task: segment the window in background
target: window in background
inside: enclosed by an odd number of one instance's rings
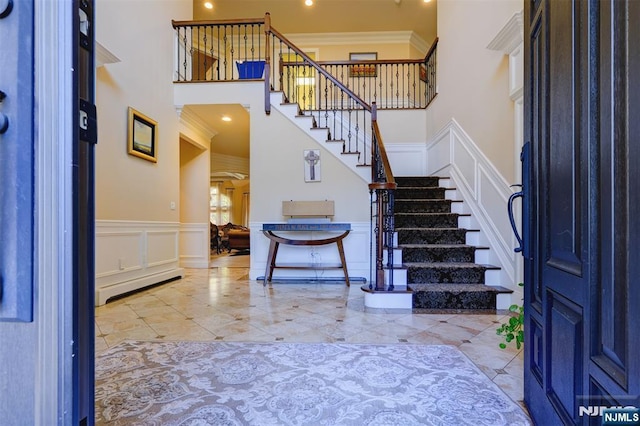
[[[230,222],[231,208],[231,198],[225,194],[221,193],[222,185],[220,182],[212,182],[210,188],[210,221],[215,224],[220,225],[226,224]]]

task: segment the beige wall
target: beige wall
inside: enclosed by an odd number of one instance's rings
[[[427,133],[430,138],[445,125],[451,118],[455,118],[507,181],[520,181],[515,175],[514,128],[514,106],[509,97],[508,76],[508,58],[501,52],[490,50],[486,48],[513,14],[523,8],[522,0],[438,0],[438,24],[439,40],[437,56],[438,63],[437,76],[438,96],[427,111]]]
[[[174,107],[171,71],[173,67],[173,30],[171,26],[171,19],[192,19],[192,2],[188,0],[123,1],[118,0],[96,0],[96,40],[122,61],[103,66],[97,70],[96,96],[97,100],[99,141],[96,150],[96,220],[110,220],[179,221],[180,188],[178,118]],[[158,122],[157,164],[127,154],[127,109],[129,105]],[[176,210],[170,210],[171,202],[176,202]]]
[[[181,223],[209,223],[209,154],[208,150],[196,146],[182,139],[180,145],[180,203],[179,207]]]
[[[335,221],[342,222],[369,221],[369,197],[367,184],[358,176],[301,130],[296,128],[283,116],[277,111],[272,111],[271,115],[255,114],[252,110],[251,169],[251,222],[271,222],[284,220],[281,207],[282,200],[335,200]],[[321,157],[321,182],[305,183],[303,153],[304,149],[319,149]]]

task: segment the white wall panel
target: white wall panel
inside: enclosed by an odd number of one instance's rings
[[[171,222],[111,221],[100,221],[96,222],[96,305],[103,305],[109,298],[174,278],[183,276],[184,272],[178,263],[178,246],[179,224]]]
[[[385,143],[385,147],[394,176],[424,176],[426,173],[427,165],[426,161],[427,157],[426,152],[426,147],[424,143]]]

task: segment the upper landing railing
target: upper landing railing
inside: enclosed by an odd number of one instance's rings
[[[246,79],[269,79],[273,91],[296,90],[300,95],[291,98],[300,103],[303,110],[314,109],[314,104],[323,88],[315,87],[316,77],[312,66],[294,51],[284,45],[272,27],[266,25],[268,13],[265,18],[209,21],[173,21],[176,32],[176,68],[174,74],[174,82],[195,82],[234,81]],[[436,96],[436,59],[438,39],[436,38],[423,59],[366,59],[342,61],[319,61],[315,63],[326,70],[367,104],[377,103],[378,109],[425,109]],[[268,76],[259,72],[268,61],[269,66]],[[360,54],[363,59],[376,54]]]

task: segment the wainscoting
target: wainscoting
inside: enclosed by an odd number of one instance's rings
[[[180,256],[180,266],[187,268],[208,268],[210,257],[210,234],[209,223],[180,223],[180,229],[179,250]]]
[[[180,224],[171,222],[109,221],[97,220],[96,225],[96,293],[95,302],[97,306],[105,304],[109,298],[184,275],[184,271],[179,264],[179,244]]]
[[[487,254],[486,262],[500,267],[499,282],[492,282],[493,285],[500,285],[515,290],[510,299],[515,303],[519,303],[523,293],[517,285],[521,280],[519,269],[520,255],[513,251],[517,243],[510,226],[507,214],[507,204],[509,196],[514,192],[504,178],[488,160],[469,136],[453,118],[444,128],[439,131],[427,145],[427,175],[450,176],[449,187],[456,187],[456,194],[447,194],[453,198],[464,200],[462,213],[471,213],[470,226],[481,230],[477,244],[492,247]],[[518,204],[516,210],[516,219],[520,216]],[[505,299],[504,303],[511,302]]]

